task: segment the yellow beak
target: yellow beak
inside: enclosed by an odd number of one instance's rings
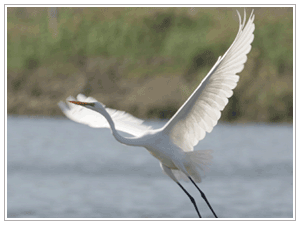
[[[83,102],[77,101],[68,101],[71,103],[78,105],[82,105],[83,106],[88,105],[93,106],[96,104],[94,103]]]

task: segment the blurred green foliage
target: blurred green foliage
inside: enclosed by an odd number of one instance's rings
[[[55,103],[70,94],[74,94],[74,90],[88,94],[96,93],[101,86],[101,79],[96,77],[107,73],[108,79],[112,81],[111,87],[124,79],[149,79],[159,76],[182,77],[182,85],[181,89],[185,99],[190,95],[220,55],[226,51],[232,42],[238,29],[238,19],[234,10],[230,8],[120,8],[8,8],[7,23],[8,113],[39,113],[44,114],[50,111],[51,115],[59,113]],[[256,8],[255,13],[256,17],[255,22],[256,26],[254,42],[239,83],[234,95],[225,109],[222,119],[229,121],[263,121],[268,122],[293,121],[293,13],[292,8]],[[149,106],[146,112],[137,116],[160,117],[164,115],[171,116],[175,108],[182,104],[182,99],[176,99],[168,113],[166,107]],[[33,101],[37,102],[46,97],[50,106],[45,111],[38,109],[37,103],[25,104],[23,110],[17,109],[17,103]],[[89,72],[89,62],[98,57],[102,62],[101,67],[95,71]],[[70,79],[80,80],[81,84],[79,88]],[[139,114],[134,104],[131,113]],[[77,74],[85,74],[83,78]]]

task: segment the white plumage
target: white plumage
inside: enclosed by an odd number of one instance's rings
[[[64,102],[59,102],[59,106],[65,115],[70,119],[76,122],[88,125],[94,128],[110,128],[109,124],[106,119],[102,115],[97,112],[75,104],[69,103],[69,101],[75,101],[76,99],[71,96],[67,98],[67,104],[63,103]],[[133,116],[123,111],[115,110],[116,109],[105,108],[106,110],[112,118],[115,124],[117,130],[130,134],[134,136],[140,136],[144,134],[148,130],[152,128],[143,124],[144,121]],[[78,94],[77,100],[82,102],[97,102],[97,100],[91,97],[87,97],[82,94]]]
[[[194,92],[177,112],[169,121],[164,128],[165,132],[167,132],[175,143],[184,151],[192,151],[194,146],[205,137],[206,132],[211,132],[213,128],[217,123],[221,116],[221,112],[228,103],[228,98],[232,96],[233,92],[232,90],[236,87],[239,77],[237,74],[243,70],[244,64],[247,60],[247,55],[251,48],[251,44],[254,38],[253,32],[254,30],[254,17],[253,10],[246,26],[245,25],[246,18],[244,16],[244,22],[240,25],[238,33],[233,43],[224,55],[220,57],[213,67]],[[241,21],[239,13],[239,20]]]
[[[228,98],[231,97],[239,79],[238,73],[242,71],[247,60],[247,55],[251,49],[251,44],[254,38],[254,16],[252,11],[247,23],[246,22],[246,12],[244,12],[244,18],[242,23],[239,12],[239,29],[236,37],[233,43],[222,57],[220,56],[215,64],[193,93],[164,127],[154,130],[150,127],[144,125],[142,120],[136,118],[131,115],[124,112],[106,108],[103,104],[90,97],[86,98],[82,93],[77,96],[77,100],[71,97],[67,98],[67,105],[61,101],[59,105],[65,115],[72,120],[98,128],[110,127],[115,138],[120,142],[127,145],[144,147],[155,157],[160,161],[161,167],[165,173],[179,185],[188,196],[192,202],[200,218],[201,216],[193,199],[177,180],[181,178],[189,179],[197,188],[213,213],[215,217],[217,217],[204,194],[195,183],[201,181],[200,171],[206,168],[211,159],[210,150],[193,151],[198,142],[204,138],[207,132],[211,132],[213,128],[217,123],[221,116],[221,112],[228,103]],[[117,130],[125,132],[135,136],[127,138],[120,135]]]

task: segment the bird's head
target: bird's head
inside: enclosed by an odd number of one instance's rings
[[[89,102],[73,101],[68,101],[71,103],[85,107],[92,110],[97,111],[97,112],[102,113],[106,112],[105,107],[102,103],[98,102]]]

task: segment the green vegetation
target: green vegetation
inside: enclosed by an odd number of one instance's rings
[[[8,8],[7,29],[7,57],[8,75],[7,79],[8,101],[8,114],[31,114],[54,115],[61,114],[56,103],[70,95],[81,93],[95,97],[109,106],[126,110],[139,117],[170,117],[193,91],[220,55],[224,53],[233,41],[238,28],[238,21],[235,10],[228,8],[60,8],[56,9],[40,8]],[[237,121],[291,122],[293,118],[293,13],[292,8],[255,8],[255,22],[256,26],[254,42],[239,83],[222,116],[222,120]]]

